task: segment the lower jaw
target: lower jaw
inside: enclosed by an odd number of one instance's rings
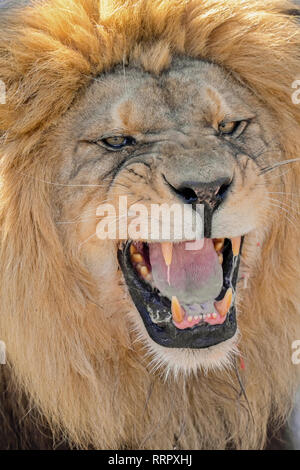
[[[138,310],[140,314],[149,335],[151,339],[160,345],[169,348],[175,348],[202,349],[211,347],[219,344],[233,337],[237,331],[237,324],[235,307],[232,307],[227,315],[225,322],[221,325],[210,326],[206,324],[200,324],[190,329],[180,330],[170,321],[165,324],[157,324],[152,322],[147,310],[140,306]]]
[[[204,322],[187,329],[180,329],[175,326],[172,320],[171,307],[171,303],[169,299],[161,296],[152,290],[151,286],[138,277],[132,267],[130,260],[130,244],[128,241],[123,250],[118,250],[118,259],[132,300],[142,319],[148,334],[152,340],[161,346],[168,348],[205,349],[222,343],[234,337],[237,331],[236,308],[234,304],[230,307],[225,320],[222,324],[212,325],[208,323]],[[238,273],[239,259],[235,265],[232,279],[235,286]]]

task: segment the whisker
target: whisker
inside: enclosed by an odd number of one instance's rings
[[[125,52],[123,55],[123,64],[122,62],[123,70],[124,86],[125,91],[126,95],[128,91],[127,86],[126,67],[125,69]]]
[[[82,221],[81,217],[84,217],[88,215],[89,214],[96,214],[97,209],[100,205],[108,203],[110,200],[111,199],[106,199],[101,201],[93,208],[91,208],[87,210],[84,210],[83,213],[82,213],[73,219],[66,221],[57,221],[54,223],[59,224],[63,224],[76,223]]]
[[[289,214],[289,212],[286,207],[282,207],[281,203],[282,205],[281,201],[279,201],[275,199],[268,198],[269,201],[274,204],[278,203],[280,204],[276,207],[280,207],[281,209]],[[291,216],[292,217],[293,217],[296,222],[297,219],[295,217],[290,214]],[[290,206],[289,209],[291,209]]]
[[[287,195],[291,195],[297,197],[297,198],[300,197],[300,194],[292,193],[288,192],[284,193],[286,192],[268,192],[268,194],[278,194]]]
[[[62,187],[93,187],[102,188],[105,186],[102,184],[74,184],[60,183],[48,181],[40,178],[35,177],[31,175],[26,174],[22,172],[19,172],[19,173],[28,178],[50,185]]]
[[[276,145],[272,148],[271,149],[267,147],[272,143],[273,143],[273,138],[270,138],[261,145],[259,149],[257,149],[256,153],[252,155],[253,160],[255,160],[259,158],[263,155],[267,153],[274,153],[276,152],[281,154],[281,148],[277,145],[279,144]],[[291,129],[291,127],[293,126],[289,125],[282,128],[282,132],[284,132],[287,130]]]
[[[97,232],[94,233],[88,237],[85,241],[79,244],[79,248],[81,248],[83,244],[87,243],[87,242],[93,238],[93,237],[97,235]]]
[[[102,219],[102,217],[100,216],[94,216],[96,217],[91,216],[91,217],[84,219],[80,219],[73,221],[59,221],[55,223],[58,225],[68,225],[77,224],[81,222],[86,222],[91,220],[95,220]],[[107,217],[106,218],[107,220]]]
[[[272,198],[268,197],[269,200],[274,202],[279,203],[288,209],[292,210],[293,211],[298,215],[299,215],[299,211],[294,207],[290,206],[290,204],[288,204],[275,198]],[[297,206],[299,207],[299,203]]]
[[[116,217],[117,216],[106,217],[106,219],[114,219],[108,224],[107,228],[109,229],[113,224],[116,224],[126,217],[127,217],[127,214],[123,214],[123,215]],[[96,235],[97,235],[97,231],[90,236],[84,241],[79,244],[79,248],[81,248],[83,244],[84,244],[87,242]],[[98,217],[101,218],[103,217]]]
[[[267,174],[267,181],[270,182],[268,181],[273,181],[278,178],[280,178],[285,175],[289,173],[291,169],[292,168],[288,168],[286,171],[277,175],[272,175],[271,178],[269,174]]]
[[[260,173],[263,174],[268,173],[284,165],[290,164],[291,163],[300,162],[300,158],[295,158],[297,159],[292,159],[286,160],[279,162],[275,163],[271,166],[261,169]]]
[[[284,216],[286,219],[287,220],[291,223],[296,230],[298,229],[296,225],[288,216],[284,214]],[[278,205],[272,202],[270,202],[270,205],[280,209],[288,213],[289,212],[285,210],[285,209]]]

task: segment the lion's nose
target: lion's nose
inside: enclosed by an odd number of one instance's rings
[[[224,177],[214,181],[208,182],[183,182],[179,185],[172,185],[165,177],[165,179],[171,190],[177,194],[186,204],[203,204],[213,212],[225,199],[230,189],[232,183],[232,179],[228,177]]]

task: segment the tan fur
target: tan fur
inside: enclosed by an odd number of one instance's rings
[[[0,108],[1,158],[1,260],[0,264],[1,292],[0,339],[5,341],[16,387],[26,392],[30,406],[37,408],[49,423],[55,435],[62,432],[72,444],[79,447],[114,448],[215,448],[260,448],[265,445],[268,425],[275,426],[284,421],[290,409],[300,370],[291,361],[291,345],[300,335],[299,252],[297,248],[299,236],[299,214],[292,210],[293,224],[287,223],[279,209],[273,209],[260,256],[260,263],[239,301],[240,351],[245,359],[246,369],[241,372],[253,418],[240,388],[234,368],[206,371],[196,370],[194,374],[164,377],[150,370],[149,360],[143,353],[143,345],[128,326],[128,317],[132,316],[117,267],[115,246],[102,244],[97,264],[94,259],[94,243],[88,245],[81,260],[76,248],[55,223],[59,204],[51,183],[59,163],[53,151],[55,141],[64,131],[56,128],[63,116],[82,95],[93,79],[117,64],[137,61],[146,70],[158,74],[170,65],[172,55],[180,54],[217,63],[253,92],[274,119],[282,148],[280,159],[294,158],[300,154],[299,126],[300,109],[291,102],[291,85],[299,73],[300,28],[295,19],[280,12],[293,7],[289,1],[239,0],[149,1],[143,0],[101,2],[94,0],[50,0],[13,17],[0,34],[0,72],[8,90],[7,105]],[[296,164],[281,178],[282,204],[289,204],[288,194],[297,192],[300,182],[300,166]],[[85,267],[90,263],[95,278],[98,270],[110,272],[110,282],[104,280],[100,294],[91,274]],[[249,239],[244,255],[246,259],[257,259],[255,239]],[[70,220],[78,216],[77,210],[63,215]],[[78,235],[83,241],[87,238],[90,228]],[[88,201],[79,201],[85,209],[92,199],[89,192]]]

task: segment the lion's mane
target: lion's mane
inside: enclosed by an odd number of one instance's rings
[[[10,405],[9,411],[0,402],[0,415],[13,416],[12,422],[2,422],[3,430],[12,435],[24,430],[23,447],[30,446],[29,421],[38,429],[45,425],[51,430],[54,447],[62,439],[71,446],[105,448],[262,448],[266,442],[268,429],[280,425],[289,413],[297,383],[297,367],[291,363],[292,343],[300,337],[300,303],[299,214],[293,212],[293,225],[274,213],[270,235],[261,250],[261,267],[245,291],[239,306],[240,348],[246,367],[201,374],[163,380],[158,373],[150,373],[137,347],[131,343],[126,322],[112,326],[101,321],[101,308],[94,301],[96,287],[83,265],[70,253],[65,252],[55,226],[50,182],[56,156],[52,155],[48,140],[63,115],[94,78],[126,60],[135,49],[147,69],[156,74],[168,64],[172,55],[181,54],[215,62],[234,75],[254,92],[281,124],[278,130],[284,157],[288,159],[300,155],[300,107],[292,103],[292,84],[300,74],[300,29],[296,16],[297,10],[290,1],[242,0],[131,0],[46,0],[7,17],[0,33],[0,75],[7,88],[7,104],[0,107],[1,194],[0,275],[1,304],[0,317],[0,337],[7,345],[8,365],[2,367],[1,394]],[[286,194],[295,192],[300,183],[300,165],[295,165],[281,177]],[[104,293],[113,311],[121,307],[122,294],[117,284],[112,292]],[[247,400],[241,390],[239,380],[244,384]],[[10,423],[18,423],[18,429],[11,431]],[[112,294],[117,299],[111,304]]]

